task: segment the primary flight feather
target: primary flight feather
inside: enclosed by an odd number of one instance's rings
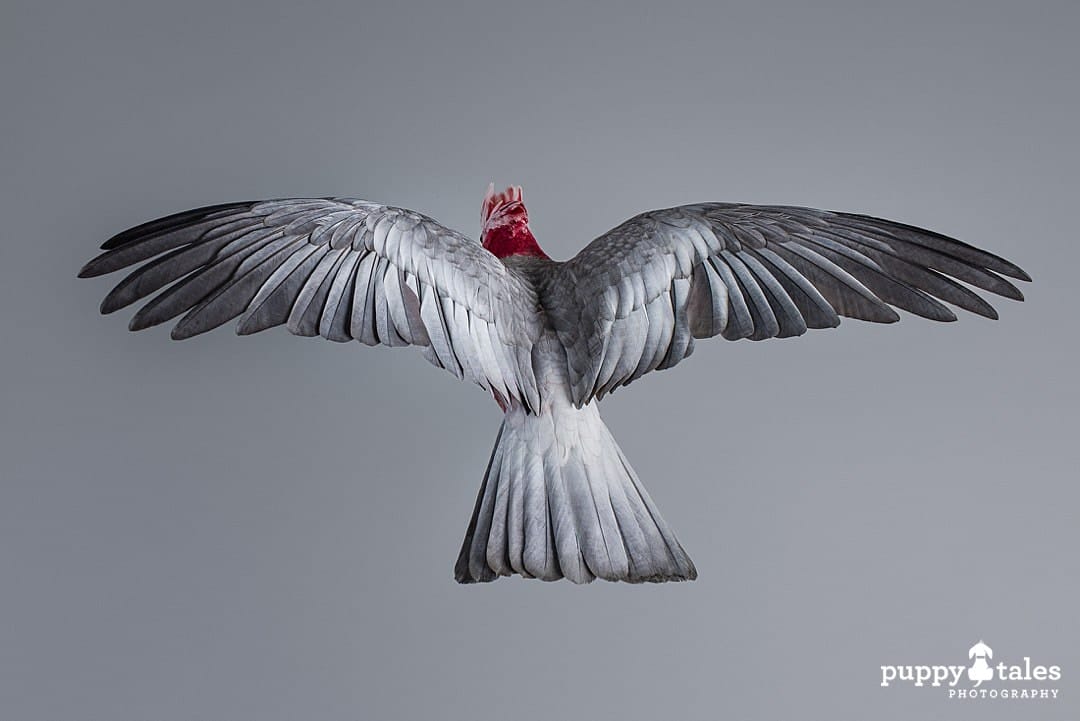
[[[567,262],[552,261],[531,233],[520,186],[498,193],[490,186],[481,209],[481,244],[414,211],[348,198],[292,199],[233,203],[201,208],[146,223],[112,237],[79,274],[86,278],[136,266],[104,299],[100,311],[110,313],[147,298],[129,323],[134,331],[176,319],[173,338],[192,337],[238,318],[237,333],[248,334],[284,324],[293,334],[376,345],[417,346],[430,362],[489,391],[505,415],[455,567],[459,582],[488,581],[507,575],[588,582],[596,578],[634,582],[694,579],[696,568],[658,511],[597,412],[603,396],[653,370],[671,368],[692,353],[697,338],[756,339],[801,335],[809,328],[835,327],[843,316],[885,324],[899,320],[895,307],[939,322],[956,320],[950,305],[993,319],[997,313],[972,287],[1018,301],[1024,296],[1008,279],[1031,280],[1023,270],[1002,258],[938,233],[878,218],[797,207],[704,203],[642,213],[600,236]]]

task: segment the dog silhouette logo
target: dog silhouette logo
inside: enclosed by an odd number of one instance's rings
[[[987,659],[992,659],[993,656],[992,649],[980,640],[975,645],[970,648],[968,653],[969,659],[975,659],[971,667],[967,669],[967,675],[970,680],[976,682],[975,687],[980,686],[982,682],[993,679],[994,675],[993,668],[987,664]]]

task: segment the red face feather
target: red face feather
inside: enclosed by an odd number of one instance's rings
[[[490,184],[483,203],[481,214],[482,221],[481,240],[483,247],[498,257],[503,258],[514,255],[525,255],[544,258],[549,257],[538,245],[528,226],[528,214],[523,202],[522,190],[521,186],[513,186],[500,193],[494,193],[494,184]]]

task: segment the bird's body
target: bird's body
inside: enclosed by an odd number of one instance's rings
[[[834,327],[842,315],[885,324],[900,318],[890,305],[938,321],[956,320],[943,301],[989,318],[995,310],[967,285],[1021,301],[1021,294],[1003,275],[1029,281],[1025,272],[1002,258],[933,232],[877,218],[792,207],[705,203],[642,213],[604,234],[567,262],[552,261],[533,238],[519,187],[497,194],[490,188],[482,207],[481,245],[415,212],[353,199],[304,199],[237,203],[199,209],[144,224],[112,238],[80,274],[91,277],[140,263],[103,301],[102,312],[111,312],[157,292],[132,318],[131,329],[139,330],[185,314],[172,331],[175,338],[191,337],[239,316],[238,333],[245,334],[284,324],[294,334],[373,344],[418,346],[430,362],[487,389],[505,414],[455,570],[460,582],[486,581],[509,575],[588,582],[595,578],[636,582],[695,579],[695,567],[661,516],[598,414],[597,404],[606,394],[657,369],[671,368],[693,352],[695,338],[759,339],[800,335],[809,328]]]
[[[599,415],[598,402],[576,406],[572,398],[566,352],[545,308],[558,308],[557,299],[550,297],[547,280],[557,275],[559,262],[530,255],[513,255],[503,261],[536,291],[543,327],[533,346],[532,361],[540,403],[531,409],[514,399],[500,404],[505,415],[454,572],[459,582],[489,581],[501,575],[518,574],[550,581],[565,577],[579,584],[598,578],[638,582],[694,579],[697,570],[655,507]]]

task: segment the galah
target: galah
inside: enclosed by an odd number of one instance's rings
[[[429,362],[486,389],[504,415],[453,573],[462,584],[515,575],[543,580],[657,582],[696,579],[695,566],[659,512],[598,413],[598,401],[652,371],[670,368],[689,356],[700,338],[761,340],[802,335],[808,328],[835,328],[843,316],[884,324],[900,319],[894,307],[938,322],[957,319],[943,302],[991,319],[998,315],[970,286],[1018,301],[1024,297],[1004,276],[1029,282],[1027,273],[1001,257],[935,232],[874,217],[788,206],[700,203],[641,213],[603,234],[568,261],[551,260],[534,239],[520,186],[496,193],[492,185],[482,203],[480,244],[418,212],[351,198],[285,199],[215,205],[156,219],[115,235],[79,274],[86,278],[136,266],[103,300],[101,313],[111,313],[154,294],[133,316],[129,328],[136,331],[175,319],[173,339],[191,338],[237,318],[241,336],[284,324],[292,334],[375,345],[418,346]]]

